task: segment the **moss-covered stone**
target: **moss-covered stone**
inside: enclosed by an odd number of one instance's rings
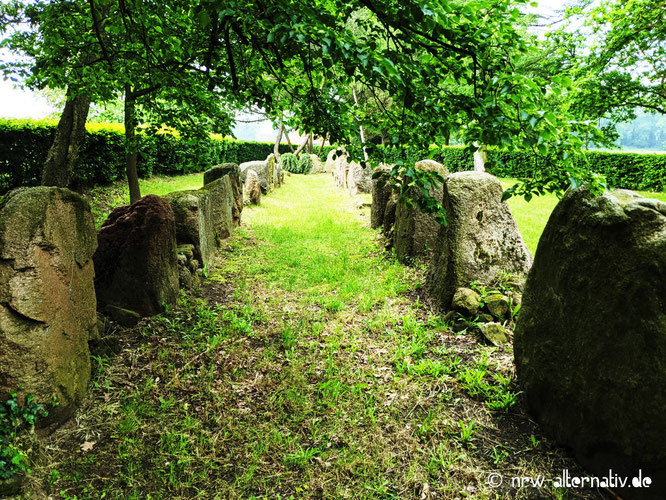
[[[514,346],[517,375],[531,412],[547,432],[559,442],[572,448],[580,462],[600,477],[611,469],[617,474],[633,477],[641,470],[644,476],[654,480],[649,489],[619,489],[615,492],[625,498],[666,498],[666,420],[664,416],[666,401],[666,204],[627,193],[594,195],[584,188],[568,191],[554,210],[539,241],[534,263],[528,277],[515,333]]]
[[[232,163],[224,163],[213,167],[204,173],[204,188],[208,184],[216,180],[226,177],[230,180],[233,199],[232,212],[232,217],[234,228],[240,225],[243,206],[243,187],[239,165]]]
[[[403,203],[398,203],[396,210],[393,243],[397,258],[403,262],[409,262],[412,258],[422,255],[427,251],[434,248],[441,227],[434,215],[421,212],[417,206],[410,207]],[[441,164],[432,160],[423,160],[416,163],[415,168],[420,170],[435,172],[445,179],[449,174],[448,170]],[[443,193],[443,187],[441,183],[429,188],[429,194],[438,201],[442,203]],[[420,196],[417,192],[413,196]]]
[[[90,374],[88,339],[94,338],[97,326],[95,292],[93,283],[94,271],[92,257],[97,247],[97,240],[89,205],[83,197],[67,189],[47,187],[17,189],[5,196],[0,213],[0,396],[20,387],[23,392],[33,394],[38,402],[48,405],[54,400],[59,403],[43,422],[47,424],[62,422],[73,413],[85,393]]]
[[[170,203],[175,218],[176,238],[179,245],[191,243],[194,247],[194,256],[209,269],[214,268],[218,241],[215,229],[213,208],[208,190],[191,190],[173,192],[166,195],[165,199]]]

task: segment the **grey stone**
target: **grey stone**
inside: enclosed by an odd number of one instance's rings
[[[509,298],[501,294],[491,294],[485,297],[485,301],[487,310],[493,315],[500,318],[506,316],[509,310]]]
[[[231,185],[233,199],[232,214],[234,228],[240,225],[243,206],[243,200],[241,175],[239,166],[234,163],[224,163],[213,167],[204,173],[204,187],[208,184],[220,178],[228,177]]]
[[[372,186],[371,227],[376,229],[383,226],[386,209],[390,197],[393,191],[388,181],[388,173],[392,170],[392,165],[381,164],[375,169],[375,173],[378,177],[372,180]]]
[[[250,205],[260,205],[261,201],[261,191],[259,179],[256,173],[252,170],[246,170],[246,178],[244,188],[244,197],[248,200]]]
[[[247,175],[248,171],[251,170],[257,174],[262,194],[268,194],[272,189],[273,185],[269,178],[269,164],[265,161],[253,161],[249,162],[241,163],[239,167],[241,171],[241,179],[244,184],[246,183]]]
[[[488,174],[479,172],[459,172],[448,176],[444,185],[443,204],[446,211],[448,225],[440,228],[428,276],[427,284],[436,302],[446,310],[456,289],[475,281],[490,283],[502,272],[526,274],[532,261],[507,204],[501,201],[503,189],[498,179]]]
[[[214,267],[219,240],[216,234],[214,218],[214,212],[209,192],[205,190],[192,190],[190,191],[178,191],[167,194],[165,198],[171,205],[175,219],[176,238],[179,245],[190,244],[194,247],[194,257],[210,269]]]
[[[215,235],[217,246],[220,247],[223,240],[231,236],[235,226],[233,218],[234,202],[234,195],[231,180],[229,176],[225,176],[207,184],[200,191],[206,192],[209,196],[212,221],[212,225]]]
[[[634,477],[641,469],[644,476],[654,480],[649,489],[627,488],[614,491],[623,498],[666,498],[666,420],[663,415],[666,404],[666,203],[623,192],[594,196],[585,187],[568,192],[553,211],[539,242],[534,264],[528,276],[515,334],[515,359],[518,378],[531,412],[544,429],[560,443],[572,448],[579,461],[595,475],[613,473]]]

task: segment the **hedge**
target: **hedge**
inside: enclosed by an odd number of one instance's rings
[[[581,167],[585,166],[595,172],[605,175],[609,187],[658,192],[666,190],[666,154],[650,154],[595,151],[588,151],[576,160]],[[547,168],[546,159],[540,156],[521,152],[503,152],[490,149],[488,153],[489,171],[498,177],[511,178],[530,178]],[[384,161],[390,163],[400,159],[404,161],[413,162],[429,157],[444,164],[452,172],[473,169],[473,156],[463,146],[439,147],[432,146],[427,155],[409,152],[398,155],[395,150],[384,150]]]
[[[156,174],[173,175],[202,171],[217,163],[232,162],[238,163],[266,158],[273,150],[273,144],[266,142],[250,142],[218,137],[196,141],[182,139],[172,134],[140,135],[139,175],[145,177]],[[0,194],[16,187],[37,185],[41,176],[41,169],[55,132],[56,123],[52,121],[0,120]],[[78,186],[106,184],[124,177],[125,152],[122,125],[104,124],[88,124],[85,141],[72,182]],[[649,191],[662,191],[666,189],[666,155],[590,151],[578,162],[588,162],[588,168],[605,175],[610,187]],[[490,172],[500,177],[531,177],[546,167],[544,158],[526,153],[488,150]],[[398,160],[415,161],[428,157],[441,162],[452,172],[473,169],[472,155],[462,147],[433,147],[426,155],[421,152],[409,152],[398,155],[393,148],[380,151],[384,162],[394,162]],[[324,162],[332,146],[324,147],[320,157]],[[280,145],[280,153],[289,153],[288,145]]]
[[[240,141],[229,138],[213,137],[207,140],[185,140],[171,134],[158,134],[154,135],[140,134],[140,142],[138,168],[141,178],[156,174],[165,175],[175,175],[203,171],[213,165],[226,162],[241,163],[265,158],[273,152],[273,143]],[[0,120],[0,194],[16,187],[38,185],[44,160],[52,143],[57,123],[52,121],[12,120]],[[88,124],[86,136],[73,177],[73,185],[78,186],[89,186],[109,183],[124,177],[125,158],[123,129],[122,125],[106,124]],[[289,152],[288,145],[280,145],[280,153]]]

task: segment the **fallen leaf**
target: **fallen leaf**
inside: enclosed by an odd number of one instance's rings
[[[87,452],[92,450],[96,443],[97,442],[91,441],[85,441],[81,446],[81,451],[86,452]]]

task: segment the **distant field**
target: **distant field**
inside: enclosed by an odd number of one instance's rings
[[[508,203],[517,222],[522,235],[530,251],[534,254],[537,247],[538,241],[551,213],[558,201],[555,195],[551,194],[533,198],[530,202],[526,202],[523,198],[515,197],[509,199]],[[642,192],[638,192],[643,196],[660,200],[666,202],[666,193]],[[519,181],[515,179],[501,179],[505,189],[510,187]]]

